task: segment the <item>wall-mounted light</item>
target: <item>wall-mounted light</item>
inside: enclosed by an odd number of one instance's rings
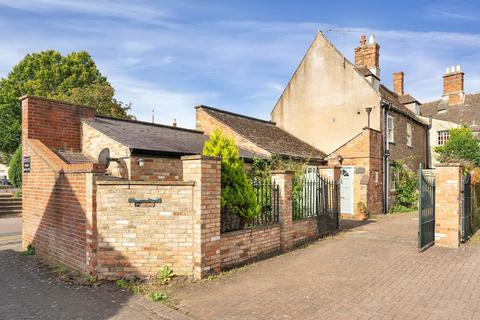
[[[337,160],[341,165],[343,161],[343,157],[340,155],[337,156]]]
[[[370,114],[372,110],[372,107],[366,107],[365,109],[367,113],[368,121],[368,126],[366,127],[370,128]]]
[[[139,158],[137,161],[138,166],[143,167],[144,167],[145,163],[145,159],[143,158]]]

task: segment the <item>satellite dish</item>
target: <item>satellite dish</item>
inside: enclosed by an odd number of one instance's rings
[[[98,163],[101,164],[105,165],[105,167],[108,167],[110,160],[110,152],[108,148],[104,148],[100,153],[98,157]]]

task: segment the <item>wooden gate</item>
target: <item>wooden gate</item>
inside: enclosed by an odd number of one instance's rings
[[[422,165],[420,164],[418,173],[419,185],[419,213],[418,246],[420,252],[434,245],[435,240],[435,178],[432,176],[425,176],[422,169]]]

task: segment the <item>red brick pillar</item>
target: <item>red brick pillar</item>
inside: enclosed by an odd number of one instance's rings
[[[183,165],[183,181],[195,181],[193,193],[193,268],[193,277],[200,279],[208,274],[220,272],[220,214],[221,166],[221,162],[219,157],[209,157],[197,155],[182,157]]]
[[[293,227],[292,204],[292,193],[293,171],[280,170],[272,171],[272,180],[278,185],[279,189],[279,212],[280,234],[280,242],[281,250],[285,251],[292,247],[293,241]]]
[[[457,248],[460,243],[461,203],[461,184],[463,169],[462,165],[440,165],[436,167],[435,180],[435,244],[444,247]]]

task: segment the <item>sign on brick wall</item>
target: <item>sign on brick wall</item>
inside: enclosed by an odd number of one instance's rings
[[[31,160],[30,156],[27,156],[23,157],[23,172],[26,173],[30,173],[31,171]]]

